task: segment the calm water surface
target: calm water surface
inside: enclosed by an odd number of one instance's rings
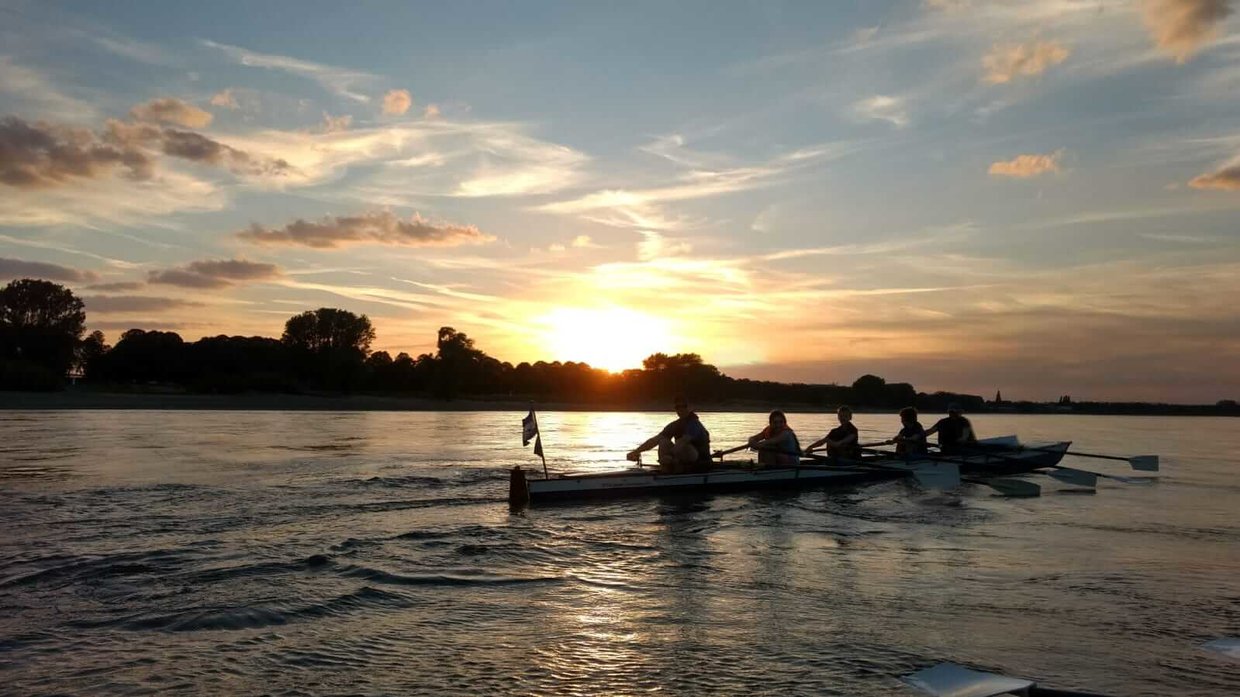
[[[518,413],[52,412],[0,412],[0,692],[11,694],[729,694],[912,695],[897,676],[944,659],[1114,695],[1240,695],[1240,667],[1197,648],[1211,638],[1240,635],[1240,420],[986,415],[972,419],[981,434],[1073,439],[1082,451],[1163,455],[1163,473],[1152,484],[1101,483],[1096,495],[1073,493],[1046,477],[1041,499],[1002,499],[976,487],[935,495],[898,482],[843,492],[724,495],[685,500],[644,499],[507,512],[507,468],[534,462],[520,446]],[[666,414],[542,413],[540,419],[549,462],[563,470],[606,469],[672,417]],[[717,448],[736,444],[763,425],[762,414],[703,414]],[[791,415],[804,444],[821,435],[833,419],[828,415]],[[862,414],[857,424],[877,439],[897,428],[895,417]],[[1070,464],[1117,474],[1134,474],[1122,464],[1083,459]]]

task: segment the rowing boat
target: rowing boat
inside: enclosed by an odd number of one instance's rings
[[[618,471],[551,475],[544,478],[530,478],[519,466],[511,470],[509,504],[518,508],[528,504],[563,502],[636,496],[740,492],[759,490],[851,487],[947,470],[980,477],[1023,474],[1058,465],[1069,447],[1069,442],[1036,443],[1022,446],[1015,435],[979,441],[977,451],[951,458],[931,456],[910,459],[881,456],[836,464],[805,458],[796,466],[759,468],[722,464],[706,472],[674,474],[637,466]]]

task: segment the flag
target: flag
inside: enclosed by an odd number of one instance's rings
[[[536,418],[532,408],[529,413],[522,421],[522,431],[523,447],[528,445],[531,440],[539,437],[539,433]],[[536,454],[541,454],[540,438],[535,450]]]
[[[538,456],[542,461],[544,469],[544,475],[547,476],[547,467],[542,445],[536,417],[533,409],[531,409],[528,415],[522,419],[522,433],[523,447],[528,446],[531,439],[534,439],[534,454]]]

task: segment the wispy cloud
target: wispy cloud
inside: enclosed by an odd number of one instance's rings
[[[1004,161],[998,161],[991,164],[987,172],[991,175],[1018,178],[1029,178],[1048,173],[1060,172],[1060,163],[1064,154],[1063,149],[1047,154],[1021,154],[1010,160]]]
[[[88,286],[86,290],[108,292],[115,292],[134,291],[139,290],[145,287],[145,283],[141,282],[125,281],[120,282],[99,283]]]
[[[402,220],[389,211],[381,211],[352,216],[326,217],[318,221],[297,220],[280,228],[267,228],[256,224],[247,230],[238,233],[238,237],[262,245],[295,245],[321,249],[329,249],[356,244],[376,244],[398,246],[451,246],[486,243],[495,239],[472,226],[431,223],[415,213],[409,220]]]
[[[83,301],[88,312],[106,314],[132,312],[155,312],[192,307],[201,307],[203,303],[176,298],[129,295],[100,295],[96,296],[84,296]]]
[[[874,95],[858,102],[853,105],[853,113],[864,120],[878,120],[887,121],[898,128],[902,128],[908,125],[910,121],[904,98],[882,95]]]
[[[0,257],[0,278],[8,278],[31,277],[55,281],[76,282],[91,282],[98,279],[98,274],[92,271],[77,269],[49,263]]]
[[[18,64],[9,56],[0,56],[0,92],[8,95],[5,111],[38,114],[43,117],[73,122],[89,121],[97,117],[98,112],[94,105],[68,95],[56,88],[52,79],[41,71]]]
[[[359,90],[375,83],[378,77],[366,72],[331,66],[282,55],[262,53],[231,45],[223,44],[203,39],[202,44],[208,47],[220,50],[238,63],[243,65],[283,71],[304,77],[318,83],[325,89],[340,96],[363,103],[370,101],[370,97]]]
[[[686,219],[670,216],[661,209],[662,204],[713,197],[770,186],[778,183],[787,175],[855,151],[856,143],[829,143],[821,146],[789,152],[760,163],[715,169],[693,169],[679,175],[676,180],[664,186],[636,189],[607,189],[595,191],[577,198],[540,205],[536,209],[544,212],[581,215],[590,220],[610,225],[648,231],[663,232],[685,228]]]
[[[519,196],[552,193],[580,183],[584,176],[582,169],[590,158],[576,150],[532,137],[522,125],[492,122],[459,122],[441,118],[330,132],[282,131],[268,130],[226,138],[232,146],[289,163],[291,169],[280,183],[287,186],[310,186],[337,177],[349,169],[367,167],[366,172],[341,196],[382,205],[420,205],[418,200],[428,196],[473,198],[497,196]]]

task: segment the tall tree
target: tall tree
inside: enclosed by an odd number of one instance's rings
[[[73,364],[76,349],[84,331],[85,315],[83,302],[68,289],[52,282],[36,279],[19,279],[11,282],[0,291],[0,357],[8,360],[35,364],[59,377],[63,376]]]
[[[376,335],[373,326],[366,315],[359,316],[349,311],[330,308],[322,308],[297,315],[288,320],[281,340],[290,347],[314,353],[329,351],[352,351],[358,354],[359,360],[365,358]]]
[[[288,320],[281,340],[291,351],[301,379],[335,390],[350,390],[364,379],[364,363],[376,334],[368,317],[339,309],[321,308],[296,315]]]

